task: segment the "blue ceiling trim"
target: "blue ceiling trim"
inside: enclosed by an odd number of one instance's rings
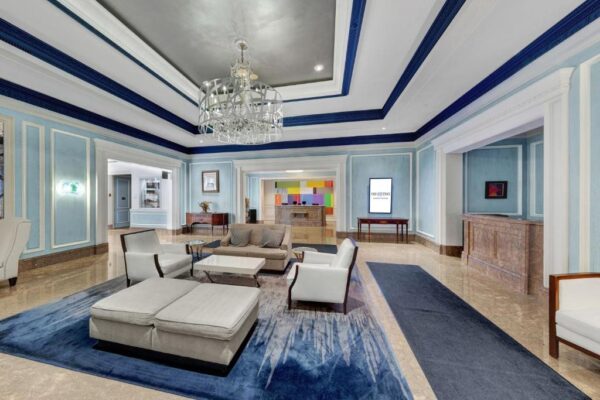
[[[284,119],[284,126],[312,125],[311,124],[351,122],[384,119],[401,94],[405,89],[438,41],[459,11],[466,0],[446,0],[407,66],[385,103],[381,110],[364,110],[353,112],[322,114],[293,117],[293,125],[288,125],[288,118]],[[339,97],[337,95],[327,97]],[[318,122],[322,120],[329,122]]]
[[[119,122],[70,104],[63,101],[25,87],[0,78],[0,95],[6,96],[21,101],[55,112],[111,130],[167,148],[185,153],[189,153],[189,148],[159,137],[141,130]]]
[[[287,100],[283,101],[286,103],[293,102],[340,97],[348,95],[350,90],[354,67],[357,54],[364,13],[365,12],[367,0],[354,0],[352,7],[345,62],[342,89],[340,94]]]
[[[84,20],[57,0],[47,0],[53,5],[86,28],[122,54],[152,75],[193,105],[197,107],[199,105],[197,101],[193,99],[181,91],[165,79],[155,72],[124,49]]]
[[[371,135],[358,136],[316,139],[292,141],[275,142],[263,145],[248,146],[246,145],[228,145],[218,146],[196,147],[189,149],[191,154],[209,154],[229,152],[240,152],[270,150],[275,150],[322,147],[336,146],[357,145],[395,143],[412,142],[418,138],[417,133],[392,133],[394,134]]]
[[[381,110],[377,109],[371,110],[362,110],[331,113],[285,117],[283,121],[285,127],[301,126],[319,124],[324,124],[348,122],[363,121],[382,119]]]
[[[389,96],[383,107],[383,117],[385,117],[407,86],[446,30],[465,2],[465,0],[447,0],[436,17],[407,66],[396,85]]]
[[[157,116],[191,133],[196,133],[197,129],[195,125],[174,114],[95,70],[19,28],[0,18],[0,39],[11,45],[20,49],[56,67],[128,102]]]
[[[515,74],[523,68],[595,20],[600,17],[600,0],[587,0],[558,22],[492,73],[417,130],[418,134],[423,135],[449,118]]]

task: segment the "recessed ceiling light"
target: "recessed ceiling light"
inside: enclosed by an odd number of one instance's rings
[[[380,128],[383,130],[384,130],[388,129],[385,127]]]
[[[317,72],[320,72],[324,70],[324,66],[322,64],[318,64],[314,66],[314,70]]]
[[[301,173],[305,171],[303,170],[287,170],[284,172],[289,173]]]

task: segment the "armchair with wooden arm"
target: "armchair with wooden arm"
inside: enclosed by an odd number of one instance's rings
[[[330,254],[304,251],[303,262],[294,264],[287,277],[288,285],[288,309],[292,308],[292,301],[304,301],[343,304],[344,315],[347,311],[347,301],[350,281],[353,268],[356,261],[358,249],[355,242],[350,239],[345,239],[342,243],[337,254]]]
[[[593,357],[600,359],[600,273],[573,273],[571,274],[550,275],[549,302],[549,352],[552,357],[559,358],[559,342],[581,351]]]

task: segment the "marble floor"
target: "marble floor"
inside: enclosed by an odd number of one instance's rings
[[[547,299],[516,294],[505,290],[486,278],[465,268],[458,259],[439,255],[419,244],[374,243],[360,242],[358,268],[366,287],[373,311],[383,327],[416,399],[430,399],[435,397],[421,369],[371,275],[365,262],[372,261],[420,265],[431,274],[591,397],[600,399],[600,362],[562,345],[559,361],[548,357],[547,326]],[[0,399],[170,399],[176,396],[129,384],[72,371],[7,355],[0,353]],[[55,300],[124,274],[123,258],[118,235],[123,231],[111,231],[109,235],[109,253],[80,259],[37,269],[21,272],[17,287],[9,288],[7,282],[0,283],[0,319]],[[308,243],[336,243],[334,225],[323,228],[293,228],[293,241]],[[197,230],[194,235],[172,235],[161,232],[161,240],[179,242],[197,238],[209,241],[221,238],[215,229],[215,236],[204,230]]]

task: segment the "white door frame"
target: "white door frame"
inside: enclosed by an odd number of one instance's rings
[[[247,173],[283,171],[291,168],[296,169],[302,169],[306,171],[317,170],[326,170],[335,171],[334,204],[336,215],[336,231],[341,232],[346,232],[346,206],[345,202],[346,194],[346,177],[347,155],[338,155],[334,156],[316,156],[263,159],[237,160],[234,161],[234,183],[235,191],[234,195],[236,200],[235,205],[236,214],[240,220],[244,213],[244,195],[247,191]]]
[[[151,166],[172,171],[171,209],[167,219],[167,229],[180,229],[180,195],[179,190],[181,183],[182,170],[185,164],[180,160],[129,147],[99,139],[94,139],[95,152],[96,199],[96,244],[106,243],[108,239],[107,215],[108,207],[108,159],[115,159],[121,161]]]
[[[444,153],[463,153],[515,135],[543,124],[544,128],[544,285],[548,286],[549,275],[568,272],[568,214],[569,174],[568,170],[569,152],[568,144],[569,140],[569,97],[570,78],[575,68],[561,68],[505,99],[493,105],[474,117],[460,124],[432,141],[437,151]],[[440,220],[448,217],[440,214]],[[445,201],[442,195],[438,201]],[[444,208],[438,205],[438,211]]]

